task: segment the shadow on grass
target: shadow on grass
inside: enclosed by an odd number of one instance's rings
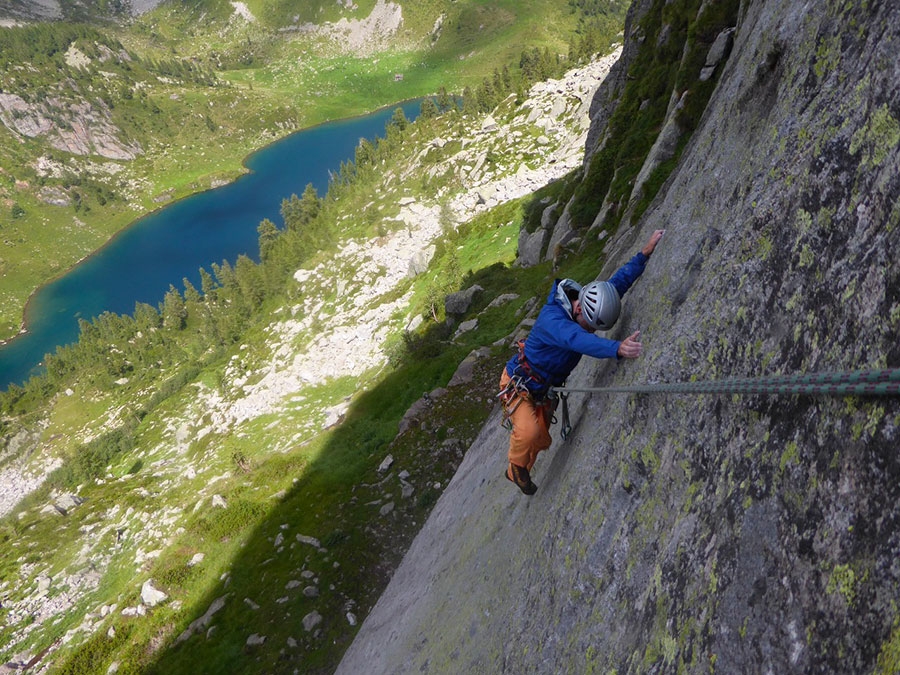
[[[219,488],[226,501],[226,508],[214,508],[203,494],[203,508],[187,518],[185,532],[127,586],[133,590],[115,600],[120,608],[142,605],[137,588],[148,578],[171,597],[164,603],[148,610],[152,619],[126,617],[117,612],[111,626],[93,634],[54,670],[60,673],[103,673],[115,663],[119,673],[332,673],[356,633],[496,403],[496,389],[501,367],[511,353],[505,340],[534,300],[542,304],[552,275],[549,263],[526,269],[497,264],[467,275],[460,287],[483,287],[465,318],[478,317],[478,329],[452,341],[453,326],[438,323],[405,343],[405,358],[371,390],[356,394],[340,425],[282,450],[261,449],[241,433],[194,443],[201,450],[232,458],[232,478]],[[473,348],[494,344],[489,355],[477,361],[471,382],[437,395]],[[531,225],[538,225],[547,199],[560,196],[558,183],[535,195],[522,214]],[[586,263],[595,267],[597,251],[591,250],[563,264],[556,274],[563,277]],[[399,422],[415,402],[422,410],[409,430],[398,436]],[[496,308],[486,309],[494,297],[517,293],[517,299]],[[128,472],[145,474],[142,460],[135,460]],[[123,573],[135,575],[130,561],[122,562]],[[379,471],[389,453],[394,464]]]
[[[255,469],[254,485],[266,484],[266,474],[275,483],[295,474],[293,485],[266,514],[257,513],[259,498],[238,487],[230,493],[226,510],[211,510],[190,524],[187,539],[199,542],[241,538],[240,554],[229,563],[227,572],[199,602],[172,616],[170,629],[160,632],[159,643],[165,645],[154,656],[133,654],[143,673],[333,673],[360,624],[387,584],[392,573],[495,404],[496,382],[509,351],[501,345],[477,364],[473,382],[431,398],[427,393],[444,386],[473,347],[496,341],[508,334],[515,310],[509,308],[507,317],[460,344],[446,341],[447,328],[437,324],[423,336],[408,344],[410,361],[387,376],[373,389],[358,396],[315,459],[306,465],[301,458],[305,448],[298,447],[285,454],[271,456]],[[544,283],[545,268],[524,273],[499,265],[470,276],[465,282],[487,288],[472,310],[476,313],[501,292],[539,278]],[[398,423],[417,400],[424,411],[409,431],[398,437]],[[195,549],[184,550],[176,569],[182,570]],[[378,471],[388,453],[394,458],[391,468]],[[218,605],[222,606],[207,619],[202,617]],[[163,570],[159,584],[167,581]]]

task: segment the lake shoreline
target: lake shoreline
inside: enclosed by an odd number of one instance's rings
[[[323,133],[329,127],[341,129],[346,125],[359,124],[382,115],[386,117],[398,108],[408,108],[424,98],[409,99],[382,107],[370,112],[336,120],[327,120],[306,128],[293,131],[253,151],[244,157],[241,162],[244,171],[232,180],[195,191],[168,202],[144,213],[116,232],[99,247],[81,258],[67,269],[44,282],[30,294],[23,307],[20,329],[15,335],[0,341],[0,373],[11,368],[4,363],[4,353],[14,348],[25,340],[35,338],[32,328],[36,321],[34,306],[36,299],[49,292],[53,287],[74,275],[121,243],[122,238],[132,234],[167,210],[178,208],[191,200],[195,200],[216,191],[233,188],[244,179],[251,179],[257,175],[256,161],[262,154],[274,152],[276,147],[289,142],[299,136]],[[0,383],[0,392],[5,391],[13,384],[22,385],[33,375],[31,371],[44,365],[44,355],[55,353],[57,347],[75,343],[79,339],[80,331],[73,338],[58,341],[41,355],[37,362],[32,358],[28,373],[14,376],[5,384]],[[124,312],[107,309],[77,317],[92,320],[107,311],[129,315],[133,314],[133,308]],[[211,255],[208,262],[199,266],[209,265],[222,259]],[[329,171],[337,169],[345,157],[331,164]],[[176,286],[176,280],[180,284],[187,276],[170,280],[171,285]],[[366,135],[354,136],[354,147]],[[383,127],[376,136],[383,135]],[[254,227],[254,242],[257,242]],[[200,268],[187,273],[196,273]],[[235,262],[226,258],[231,263]]]

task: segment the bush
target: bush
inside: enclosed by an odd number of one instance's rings
[[[78,448],[74,456],[67,461],[63,465],[52,472],[48,478],[48,483],[58,489],[73,489],[81,483],[92,481],[105,473],[106,468],[117,455],[130,451],[135,447],[133,424],[127,424],[117,429],[109,432]]]
[[[330,549],[343,543],[349,539],[349,535],[341,530],[337,529],[331,532],[323,538],[322,542],[323,546]]]
[[[113,637],[109,637],[107,630],[97,632],[79,646],[58,671],[62,675],[86,675],[90,673],[105,672],[107,663],[116,652],[124,645],[128,643],[131,632],[131,626],[127,623],[115,626],[115,633]]]
[[[188,528],[192,533],[215,540],[220,540],[232,537],[246,527],[258,524],[264,516],[266,511],[262,505],[245,499],[230,499],[227,508],[208,511]]]

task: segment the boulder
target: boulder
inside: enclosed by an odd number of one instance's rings
[[[448,387],[451,387],[466,384],[472,381],[474,377],[474,369],[477,362],[490,354],[490,350],[486,347],[482,347],[471,351],[460,364],[448,383]]]
[[[304,616],[302,619],[302,624],[305,631],[310,632],[322,622],[323,616],[316,611],[312,611]]]
[[[407,276],[411,278],[423,273],[427,270],[436,250],[435,245],[430,244],[423,249],[414,253],[409,263]]]
[[[736,29],[732,27],[720,32],[710,49],[706,58],[704,67],[701,71],[699,80],[705,81],[711,78],[714,73],[716,68],[721,62],[727,58],[730,53],[733,43],[733,37]]]
[[[445,310],[447,314],[457,316],[465,314],[469,309],[475,297],[484,290],[480,285],[475,285],[465,290],[454,293],[447,296],[445,300]]]
[[[458,327],[454,334],[452,339],[455,340],[463,334],[477,329],[478,325],[478,318],[474,318],[469,320],[462,322]]]
[[[572,227],[569,211],[567,205],[562,214],[556,222],[551,235],[544,258],[546,260],[556,260],[560,249],[572,240],[576,234]]]
[[[307,544],[316,548],[321,548],[321,544],[319,540],[313,537],[299,534],[296,536],[296,540],[301,543]]]
[[[258,646],[264,644],[267,640],[266,636],[262,636],[258,634],[254,633],[247,638],[246,642],[246,646],[251,647]]]
[[[224,607],[228,598],[227,594],[216,598],[199,619],[194,619],[175,641],[175,644],[185,641],[198,631],[208,627],[210,622],[215,614]]]
[[[523,229],[519,232],[518,255],[516,262],[520,267],[531,267],[541,262],[541,255],[548,236],[547,230],[540,228],[534,232],[530,233]]]
[[[154,587],[152,579],[149,579],[143,583],[141,590],[141,600],[144,605],[148,607],[154,607],[163,602],[168,598],[167,594],[160,590]]]
[[[515,300],[519,298],[519,295],[514,293],[507,294],[503,294],[499,296],[492,301],[487,305],[486,310],[498,307],[502,305]]]

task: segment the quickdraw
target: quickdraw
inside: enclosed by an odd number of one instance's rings
[[[498,396],[503,408],[503,417],[501,421],[501,425],[508,430],[512,431],[512,423],[510,417],[521,404],[523,400],[533,400],[531,393],[528,389],[522,376],[515,375],[511,378],[503,389],[499,392]]]
[[[562,426],[561,427],[561,436],[563,440],[567,440],[572,428],[570,422],[567,401],[569,394],[565,392],[559,392],[555,389],[551,389],[551,394],[555,394],[559,398],[561,409]],[[555,424],[555,416],[553,421]]]

